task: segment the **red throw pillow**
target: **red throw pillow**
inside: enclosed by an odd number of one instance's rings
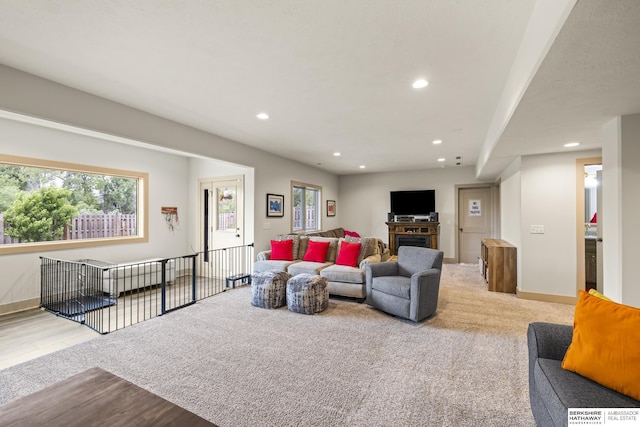
[[[353,231],[344,230],[344,235],[347,236],[356,238],[360,238],[361,237],[357,232]]]
[[[293,240],[288,239],[286,240],[277,241],[275,240],[271,240],[271,253],[270,260],[284,260],[293,261],[292,249],[293,245]]]
[[[308,243],[308,247],[306,252],[303,258],[303,261],[321,262],[325,262],[327,253],[330,243],[331,242],[326,242],[314,241],[310,240]]]
[[[361,243],[350,243],[343,240],[340,245],[340,250],[336,262],[337,265],[343,265],[347,266],[356,267],[361,248]]]

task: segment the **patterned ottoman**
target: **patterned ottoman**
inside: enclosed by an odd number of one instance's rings
[[[287,281],[292,277],[288,272],[269,271],[256,273],[253,275],[251,280],[252,296],[251,305],[263,308],[278,308],[286,305],[286,295]]]
[[[327,279],[318,275],[304,274],[299,274],[288,280],[286,290],[286,297],[288,309],[293,312],[305,314],[312,314],[324,311],[328,306],[329,293]]]

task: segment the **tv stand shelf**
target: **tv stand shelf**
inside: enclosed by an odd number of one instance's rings
[[[386,222],[389,234],[389,246],[391,255],[397,255],[397,248],[400,246],[420,246],[434,249],[438,249],[439,222]]]

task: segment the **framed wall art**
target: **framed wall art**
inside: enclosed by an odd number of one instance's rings
[[[271,194],[267,194],[267,198],[266,205],[267,203],[267,208],[266,217],[284,217],[284,195]]]
[[[328,217],[332,217],[336,215],[336,202],[333,200],[327,200],[326,205],[326,212]]]

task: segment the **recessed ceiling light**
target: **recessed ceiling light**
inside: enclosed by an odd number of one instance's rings
[[[333,156],[337,157],[341,156],[341,153],[339,152],[335,152],[334,151]]]
[[[564,144],[564,147],[568,148],[573,147],[579,146],[580,144],[580,142],[572,142]]]
[[[442,140],[436,139],[435,141],[434,139],[432,143],[435,145],[441,144],[442,142]]]
[[[270,117],[269,116],[268,114],[263,112],[256,115],[256,117],[262,120],[266,120]]]
[[[364,165],[360,165],[359,167],[360,169],[364,169],[367,167]]]
[[[438,158],[437,162],[438,161],[439,162],[443,162],[447,159],[443,158]]]
[[[414,82],[412,85],[413,88],[418,89],[426,87],[428,85],[428,81],[423,79],[419,79],[415,81]]]

